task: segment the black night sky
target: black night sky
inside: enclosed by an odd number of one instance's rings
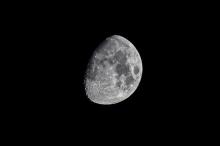
[[[198,82],[196,70],[199,66],[197,60],[194,59],[198,52],[197,44],[201,41],[198,36],[203,35],[197,22],[198,16],[194,17],[194,13],[186,13],[179,8],[167,9],[162,6],[155,5],[154,7],[148,6],[144,8],[128,9],[116,9],[111,11],[103,8],[87,11],[64,7],[60,8],[47,6],[39,11],[33,10],[30,14],[25,11],[14,15],[14,21],[17,25],[10,30],[16,35],[12,36],[20,39],[15,43],[22,49],[15,51],[15,55],[22,54],[20,58],[21,62],[14,62],[19,66],[16,71],[22,75],[20,76],[22,90],[17,91],[24,97],[15,100],[15,105],[17,102],[21,103],[17,112],[21,116],[40,121],[46,121],[51,124],[55,121],[69,125],[75,122],[80,125],[81,122],[90,120],[94,124],[101,121],[119,121],[124,119],[128,119],[137,123],[141,122],[153,125],[163,121],[164,124],[177,123],[199,115],[195,106],[198,102],[194,91]],[[112,35],[120,35],[132,42],[137,49],[143,62],[143,72],[141,81],[136,91],[126,100],[117,104],[105,106],[96,104],[90,101],[86,96],[83,82],[86,69],[89,60],[93,52],[102,41]]]
[[[192,50],[190,44],[189,27],[180,19],[176,18],[176,15],[160,14],[156,14],[152,15],[141,15],[139,19],[135,16],[129,15],[131,21],[111,16],[101,17],[83,16],[75,18],[73,14],[72,19],[66,17],[53,17],[40,22],[33,26],[40,26],[33,29],[37,39],[33,40],[36,44],[31,44],[36,49],[36,65],[38,65],[39,73],[36,79],[39,85],[39,93],[41,95],[38,101],[45,111],[49,111],[56,115],[58,111],[62,115],[68,115],[74,113],[87,116],[99,114],[121,115],[143,115],[148,114],[151,116],[155,115],[168,116],[178,115],[185,110],[183,108],[186,102],[190,106],[191,101],[185,91],[188,90],[186,85],[188,72],[184,69],[190,56]],[[115,34],[123,36],[132,42],[136,47],[139,52],[143,62],[143,74],[141,82],[139,86],[133,95],[125,101],[115,105],[106,106],[94,104],[88,100],[85,94],[83,82],[87,64],[89,59],[96,48],[105,38]]]

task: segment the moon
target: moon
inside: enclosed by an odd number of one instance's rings
[[[89,99],[93,102],[99,104],[106,105],[115,104],[123,101],[129,97],[134,93],[138,86],[141,80],[143,70],[142,61],[139,53],[134,45],[130,41],[123,37],[118,35],[114,35],[107,38],[102,42],[100,44],[94,51],[88,63],[88,68],[87,66],[85,77],[85,82],[84,80],[86,94]]]

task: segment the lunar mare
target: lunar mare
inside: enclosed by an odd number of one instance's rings
[[[124,37],[118,35],[114,35],[105,39],[95,50],[88,64],[86,72],[85,80],[84,85],[85,83],[85,89],[87,97],[94,103],[106,105],[119,103],[119,102],[123,101],[132,95],[137,88],[140,82],[142,75],[143,68],[142,65],[142,61],[140,55],[134,45]]]

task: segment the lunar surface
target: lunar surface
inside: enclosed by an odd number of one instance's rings
[[[119,103],[119,102],[123,101],[132,95],[137,88],[140,82],[142,75],[142,63],[140,55],[134,45],[124,37],[117,35],[113,35],[113,36],[106,38],[95,50],[88,64],[85,76],[85,84],[86,94],[91,101],[95,103],[100,104],[106,105]]]

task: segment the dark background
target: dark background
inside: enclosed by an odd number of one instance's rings
[[[36,128],[47,127],[54,131],[53,127],[57,125],[61,129],[61,125],[65,128],[98,126],[109,125],[120,125],[122,122],[125,128],[141,125],[148,128],[148,130],[163,129],[167,130],[172,127],[175,132],[175,127],[186,129],[190,126],[196,127],[199,125],[197,120],[204,112],[203,99],[196,95],[200,90],[198,84],[202,83],[198,70],[203,62],[200,58],[204,52],[203,47],[206,45],[203,40],[203,37],[206,32],[203,29],[205,13],[196,9],[197,5],[190,4],[186,7],[182,4],[173,5],[165,3],[134,5],[136,4],[120,5],[116,4],[103,6],[87,4],[87,7],[84,5],[50,3],[50,4],[30,5],[24,9],[7,12],[10,16],[6,22],[8,29],[8,35],[13,41],[8,45],[15,46],[10,52],[16,59],[12,62],[16,74],[12,76],[13,82],[16,83],[12,85],[18,89],[14,93],[20,98],[10,99],[15,108],[10,109],[17,120],[22,122],[26,119],[24,123],[28,125],[36,123]],[[105,106],[96,104],[90,101],[86,96],[83,82],[86,69],[89,60],[96,47],[105,39],[114,34],[123,36],[133,43],[139,52],[143,62],[143,73],[141,81],[136,91],[126,100],[118,104]]]

